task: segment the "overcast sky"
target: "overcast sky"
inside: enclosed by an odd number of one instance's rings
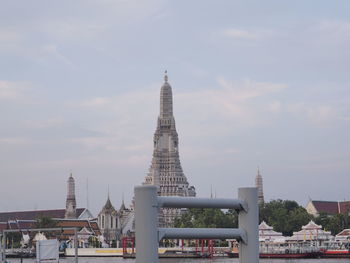
[[[38,1],[0,0],[0,174],[1,178],[0,211],[61,208],[65,206],[66,182],[71,170],[76,181],[78,207],[87,207],[87,180],[89,184],[89,208],[96,215],[105,203],[109,186],[112,203],[119,209],[123,193],[128,205],[133,195],[133,187],[143,182],[152,158],[153,136],[159,111],[159,94],[164,72],[167,68],[174,95],[174,112],[180,143],[180,157],[184,171],[191,185],[196,187],[198,196],[209,196],[211,186],[218,197],[236,197],[238,187],[253,185],[258,165],[264,180],[265,199],[292,199],[304,206],[310,198],[318,200],[350,200],[349,183],[350,179],[350,4],[349,0],[329,1],[259,1],[234,0],[224,1],[103,0],[59,1]]]

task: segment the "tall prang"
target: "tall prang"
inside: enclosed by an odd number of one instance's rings
[[[67,182],[67,192],[66,207],[65,218],[68,219],[75,219],[76,217],[76,207],[75,188],[75,181],[71,173],[69,178]]]
[[[167,71],[165,72],[164,83],[161,88],[160,97],[160,112],[157,123],[157,127],[155,132],[153,141],[154,145],[153,156],[150,168],[144,184],[151,185],[156,185],[158,188],[158,195],[163,196],[180,196],[185,197],[189,196],[194,197],[196,194],[194,186],[189,186],[187,179],[183,172],[180,161],[179,154],[179,142],[178,135],[176,130],[175,121],[173,114],[173,104],[172,89],[168,81]],[[161,227],[171,227],[176,217],[181,215],[181,209],[163,208],[160,212],[160,221],[159,223]]]
[[[260,173],[259,167],[257,170],[257,174],[255,180],[255,186],[257,187],[258,191],[258,202],[259,204],[264,203],[263,185],[263,179]]]

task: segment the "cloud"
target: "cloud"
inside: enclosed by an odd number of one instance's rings
[[[346,40],[347,44],[350,38],[350,22],[345,21],[329,20],[325,20],[311,27],[310,30],[312,32],[325,43],[339,43],[346,44],[346,43],[343,42]]]
[[[280,101],[274,101],[270,103],[267,106],[268,110],[272,112],[279,112],[281,111],[281,107],[282,105]]]
[[[94,97],[96,98],[89,99],[80,103],[81,106],[88,107],[104,106],[109,105],[112,103],[112,99],[111,98],[103,97]]]
[[[28,88],[28,83],[21,82],[1,81],[0,79],[0,100],[12,100],[20,98],[23,94],[23,91]]]
[[[256,32],[246,30],[231,28],[227,29],[225,29],[221,31],[221,34],[224,36],[237,39],[257,39],[259,36],[260,35]]]
[[[264,29],[252,29],[246,30],[248,29],[231,28],[227,28],[220,31],[219,32],[220,35],[229,38],[239,40],[257,40],[265,38],[270,36],[274,33],[270,30]]]
[[[0,146],[1,144],[4,145],[27,145],[32,143],[32,140],[27,138],[8,137],[4,138],[0,138]]]
[[[294,103],[296,104],[292,104],[288,105],[288,111],[293,114],[299,116],[306,118],[314,123],[318,123],[319,124],[329,122],[338,119],[338,115],[336,110],[334,107],[327,105],[308,105],[304,103]]]

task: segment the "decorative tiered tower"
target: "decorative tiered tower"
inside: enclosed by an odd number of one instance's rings
[[[255,179],[255,185],[258,189],[258,200],[259,204],[264,203],[263,185],[263,179],[260,173],[259,168],[257,170],[257,175]]]
[[[175,120],[173,114],[173,108],[172,89],[168,81],[167,71],[165,72],[164,81],[160,94],[160,112],[157,123],[157,128],[154,135],[154,147],[153,156],[149,172],[145,179],[145,184],[156,185],[158,188],[158,195],[163,196],[194,196],[196,195],[194,186],[189,186],[189,184],[186,177],[183,172],[179,157],[179,143],[178,136],[175,125]],[[168,227],[172,226],[175,218],[181,215],[181,209],[162,209],[160,212],[160,226]]]
[[[75,188],[75,181],[71,173],[70,176],[67,182],[67,192],[66,207],[65,218],[68,219],[75,219],[76,217],[76,207]]]

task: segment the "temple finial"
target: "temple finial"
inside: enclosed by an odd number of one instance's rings
[[[258,165],[257,168],[257,175],[260,175],[260,170]]]
[[[164,77],[164,81],[167,82],[168,80],[167,70],[165,70]]]

